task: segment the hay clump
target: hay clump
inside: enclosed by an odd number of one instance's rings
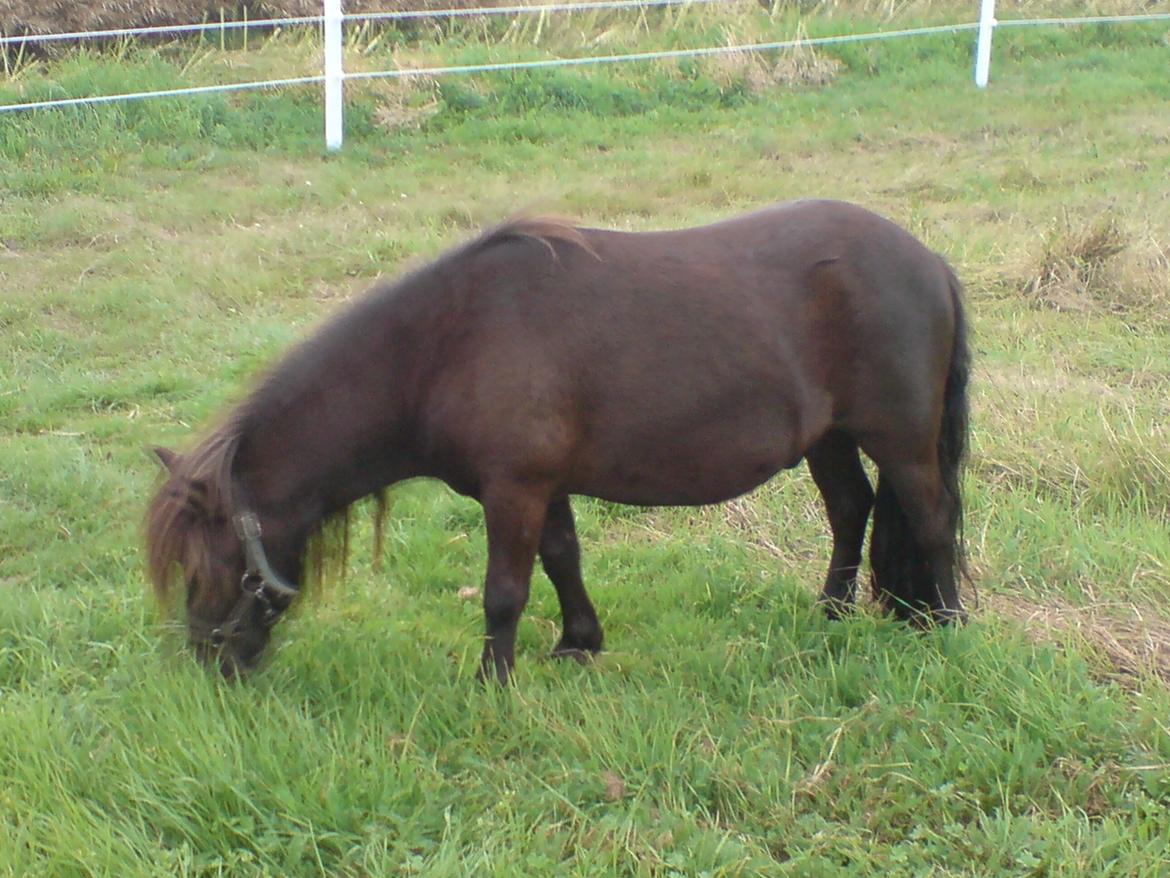
[[[1107,212],[1092,220],[1078,221],[1066,216],[1052,224],[1043,241],[1039,254],[1025,270],[1018,288],[1038,306],[1066,312],[1099,313],[1103,312],[1124,313],[1163,309],[1170,303],[1170,255],[1154,234],[1132,235],[1114,212]]]
[[[741,82],[750,93],[760,93],[779,86],[789,88],[813,88],[828,85],[834,80],[843,65],[838,59],[820,52],[807,43],[807,30],[802,22],[796,32],[794,46],[771,53],[735,50],[713,56],[709,62],[712,77],[723,85],[730,85]]]
[[[430,76],[404,76],[379,79],[369,90],[374,94],[376,105],[373,114],[373,120],[378,127],[387,132],[418,130],[442,109],[442,94],[438,80]]]

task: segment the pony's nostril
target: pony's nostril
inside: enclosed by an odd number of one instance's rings
[[[221,654],[219,663],[220,671],[225,679],[235,682],[242,681],[255,669],[256,663],[255,659],[233,654]]]

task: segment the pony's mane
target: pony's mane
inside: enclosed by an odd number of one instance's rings
[[[567,243],[578,247],[596,258],[599,258],[583,230],[570,219],[561,217],[532,215],[517,215],[486,231],[470,245],[475,250],[485,249],[497,244],[524,239],[537,241],[545,246],[556,257],[555,242]]]

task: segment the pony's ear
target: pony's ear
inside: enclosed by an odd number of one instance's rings
[[[164,468],[169,472],[173,473],[180,457],[178,453],[164,447],[157,446],[152,449],[153,453]]]

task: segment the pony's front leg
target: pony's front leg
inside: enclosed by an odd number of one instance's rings
[[[514,661],[514,650],[517,624],[528,599],[530,579],[543,528],[549,496],[529,485],[495,485],[484,493],[483,498],[488,544],[488,563],[484,590],[485,640],[479,676],[482,681],[494,675],[501,684],[507,683]]]

